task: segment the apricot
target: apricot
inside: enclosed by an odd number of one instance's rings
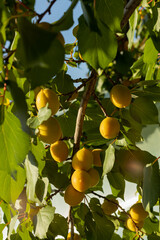
[[[100,152],[102,152],[102,149],[94,149],[92,150],[93,158],[93,165],[97,167],[101,167],[102,165],[100,156]]]
[[[93,163],[93,156],[91,151],[85,148],[83,148],[78,151],[76,153],[73,157],[72,162],[72,166],[75,170],[79,169],[86,170],[86,171],[90,169]]]
[[[36,105],[38,110],[42,108],[43,107],[45,107],[48,102],[48,107],[51,109],[52,113],[52,115],[56,114],[56,113],[58,110],[60,106],[59,100],[57,94],[53,91],[51,89],[45,88],[47,89],[41,89],[37,95],[36,100]]]
[[[130,90],[125,86],[120,84],[118,84],[114,86],[111,90],[110,95],[110,99],[113,104],[117,107],[120,108],[124,108],[130,105],[132,97],[131,96]]]
[[[74,232],[74,236],[73,240],[81,240],[81,238],[79,234],[75,233]],[[69,232],[67,236],[67,240],[70,240],[71,238],[71,232]]]
[[[4,98],[3,100],[3,95],[1,95],[0,98],[0,104],[1,106],[3,101],[3,105],[7,106],[10,105],[10,100],[8,98]]]
[[[92,168],[91,167],[88,171],[88,173],[90,176],[90,185],[91,183],[90,187],[93,187],[97,185],[100,179],[99,173],[96,169]]]
[[[137,222],[139,222],[145,219],[148,215],[148,214],[143,207],[142,203],[137,203],[133,205],[130,209],[129,213],[134,221]]]
[[[131,231],[136,232],[136,226],[139,228],[137,229],[141,229],[143,227],[144,223],[144,221],[137,222],[136,225],[135,227],[135,225],[131,218],[128,218],[125,223],[125,226]]]
[[[108,117],[103,120],[102,121],[100,124],[100,128],[99,129],[102,136],[107,139],[111,139],[117,137],[117,136],[119,133],[120,129],[120,125],[117,119],[112,117]]]
[[[88,172],[85,171],[80,169],[78,169],[74,171],[71,177],[71,181],[72,185],[76,190],[80,192],[84,192],[91,186],[91,182],[90,175],[89,176]]]
[[[55,142],[60,139],[60,138],[62,134],[61,128],[59,123],[55,118],[51,117],[46,121],[45,121],[40,125],[38,129],[39,129],[38,137],[41,138],[39,139],[46,143],[51,144]]]
[[[65,202],[71,206],[75,206],[79,204],[83,199],[84,197],[84,193],[82,192],[77,191],[72,185],[71,183],[70,186],[69,184],[65,191],[64,198]]]
[[[34,90],[34,96],[36,100],[37,95],[41,90],[42,88],[39,86],[37,86]]]
[[[116,206],[117,203],[118,205],[118,200],[117,200],[114,198],[112,198],[108,199],[112,201],[109,201],[105,199],[104,200],[104,201],[101,207],[102,207],[103,211],[106,215],[110,215],[115,212],[118,208],[117,204]],[[116,203],[115,205],[114,202]]]
[[[67,144],[63,141],[58,141],[54,142],[53,144],[51,144],[50,148],[50,152],[54,160],[58,162],[62,162],[66,160],[68,156],[68,149]]]

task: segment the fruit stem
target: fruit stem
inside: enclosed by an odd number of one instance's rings
[[[105,109],[99,99],[95,93],[94,91],[93,96],[94,98],[100,107],[105,117],[108,117],[108,115]]]

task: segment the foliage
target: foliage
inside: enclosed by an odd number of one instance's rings
[[[7,239],[29,240],[34,239],[55,239],[58,235],[65,240],[71,228],[71,239],[76,228],[83,240],[99,240],[142,239],[146,234],[147,240],[160,238],[159,219],[159,213],[155,211],[155,206],[158,206],[160,197],[160,181],[159,158],[144,150],[137,147],[137,142],[143,142],[142,131],[144,127],[155,124],[159,128],[158,110],[157,105],[160,101],[160,44],[160,5],[159,1],[118,0],[80,0],[72,0],[68,9],[58,21],[49,24],[44,23],[42,28],[38,24],[43,22],[43,17],[54,9],[54,4],[57,0],[48,1],[48,7],[41,15],[34,10],[35,0],[17,0],[9,1],[1,0],[0,5],[0,105],[0,187],[0,204],[3,220],[0,224],[0,238],[3,239],[4,235],[3,229],[7,228]],[[79,204],[70,208],[68,219],[55,212],[56,208],[52,200],[56,194],[64,200],[65,191],[71,182],[71,177],[73,173],[72,160],[75,153],[83,147],[90,150],[100,149],[99,154],[102,164],[93,167],[98,171],[100,178],[99,184],[86,189],[84,200]],[[50,152],[50,144],[42,142],[39,138],[39,126],[51,118],[51,111],[48,104],[38,110],[36,104],[36,95],[37,87],[52,89],[58,96],[60,107],[57,113],[53,116],[60,124],[62,131],[60,140],[65,141],[69,154],[65,160],[54,161]],[[118,201],[114,201],[119,211],[107,216],[103,211],[101,205],[103,200],[109,199],[103,193],[103,183],[107,180],[112,192],[112,199],[124,199],[125,185],[126,180],[136,184],[140,200],[149,215],[144,221],[142,230],[137,227],[128,212],[121,207]],[[110,99],[109,94],[115,84],[124,85],[131,91],[132,98],[131,103],[125,108],[117,108]],[[120,125],[120,131],[114,139],[103,138],[99,130],[99,126],[104,119],[112,116],[117,119]],[[63,30],[68,30],[74,26],[73,11],[78,2],[81,2],[82,15],[78,18],[79,24],[73,29],[74,43],[63,43]],[[68,72],[68,66],[78,69],[84,62],[88,68],[88,79],[72,79]],[[126,228],[125,221],[129,217],[137,232],[133,232]],[[116,230],[123,228],[122,237],[118,235]]]

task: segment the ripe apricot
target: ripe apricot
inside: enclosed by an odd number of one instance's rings
[[[110,95],[111,102],[117,107],[120,108],[124,108],[130,105],[132,97],[131,96],[130,90],[125,86],[120,84],[115,85],[111,90]]]
[[[72,166],[75,170],[79,169],[86,170],[86,171],[90,169],[93,163],[93,156],[91,151],[85,148],[83,148],[78,151],[77,152],[73,157],[72,162]]]
[[[89,174],[91,179],[90,182],[91,183],[90,187],[93,187],[97,185],[100,179],[99,173],[96,169],[92,168],[91,167],[88,171],[88,175]]]
[[[83,199],[84,197],[84,193],[82,192],[77,191],[72,185],[71,183],[70,186],[69,184],[65,191],[64,198],[65,202],[71,206],[75,206],[79,204]]]
[[[145,219],[148,215],[148,214],[143,207],[142,203],[137,203],[133,205],[130,209],[129,213],[134,221],[137,222],[139,222]]]
[[[58,162],[62,162],[66,160],[68,156],[68,149],[67,144],[63,141],[58,141],[54,142],[53,144],[51,144],[50,148],[50,152],[54,160]]]
[[[110,198],[108,199],[112,201],[109,201],[105,199],[104,200],[104,201],[101,207],[102,207],[103,211],[106,215],[110,215],[115,212],[118,208],[117,204],[116,206],[117,203],[118,205],[118,200],[117,200],[114,198]],[[114,202],[116,203],[115,205]]]
[[[74,236],[73,240],[81,240],[81,238],[79,234],[75,233],[74,232]],[[71,238],[71,232],[69,232],[67,236],[67,240],[70,240]]]
[[[78,169],[74,171],[72,175],[71,180],[72,185],[76,190],[80,192],[84,192],[90,187],[91,183],[90,174],[89,176],[88,172],[85,171],[80,169]]]
[[[144,223],[144,221],[137,222],[136,225],[135,227],[135,225],[131,218],[128,218],[125,223],[125,226],[131,231],[136,232],[136,226],[139,228],[137,229],[141,229],[143,227]]]
[[[48,106],[51,110],[52,111],[52,115],[56,114],[56,113],[58,110],[60,106],[59,100],[57,94],[53,91],[51,89],[45,88],[47,89],[41,89],[37,95],[36,100],[36,105],[38,110],[43,107],[45,107],[48,102],[49,106]]]
[[[103,120],[102,121],[100,125],[100,128],[99,129],[102,136],[107,139],[111,139],[117,137],[117,136],[119,133],[120,129],[120,125],[117,119],[112,117],[108,117]]]
[[[99,167],[103,166],[102,165],[100,155],[100,151],[101,153],[102,149],[94,149],[92,150],[93,158],[93,165]]]
[[[45,121],[40,125],[38,129],[39,129],[38,137],[41,138],[39,139],[46,143],[51,144],[55,142],[60,139],[60,138],[62,134],[61,128],[59,123],[55,118],[51,117],[46,121]]]

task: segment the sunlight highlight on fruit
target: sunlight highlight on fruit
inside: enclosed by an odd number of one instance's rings
[[[85,192],[91,185],[91,181],[90,176],[87,172],[83,170],[78,169],[74,171],[71,178],[71,182],[73,186],[77,191],[81,192]]]
[[[93,162],[93,156],[91,151],[85,148],[83,148],[78,151],[77,152],[73,157],[72,162],[72,166],[75,170],[78,169],[87,170],[85,171],[89,170],[92,166]]]

